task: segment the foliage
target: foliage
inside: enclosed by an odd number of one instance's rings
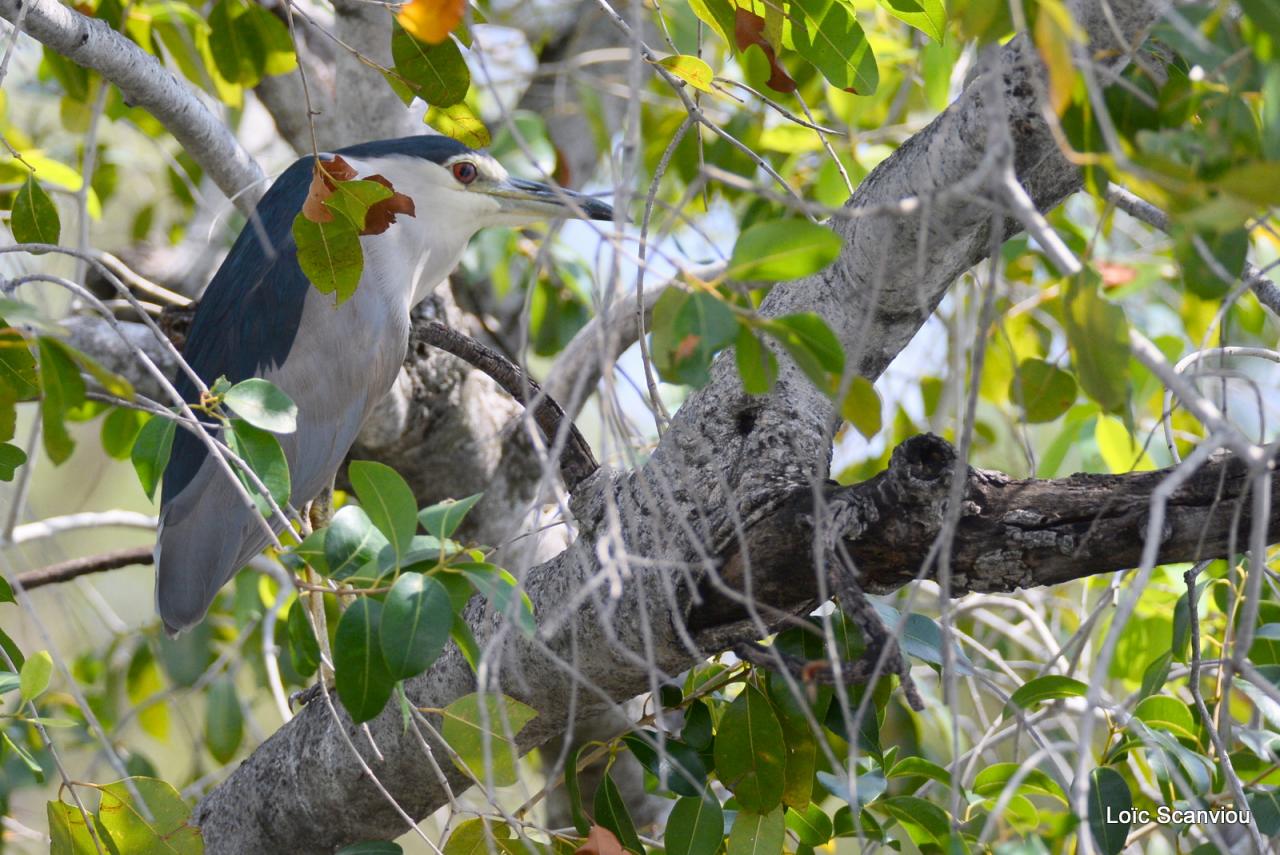
[[[932,704],[913,712],[892,675],[867,686],[833,685],[816,677],[866,652],[847,603],[835,603],[766,640],[802,666],[768,669],[723,654],[658,687],[632,731],[531,764],[519,736],[538,713],[515,696],[477,690],[441,709],[415,708],[404,685],[455,654],[479,670],[481,651],[463,615],[482,601],[517,638],[537,640],[541,625],[517,578],[467,532],[479,495],[426,504],[392,467],[354,460],[327,526],[290,528],[276,555],[304,584],[296,591],[246,570],[218,599],[208,623],[173,641],[151,621],[142,632],[113,632],[65,659],[19,620],[19,599],[0,581],[1,808],[39,793],[54,852],[201,852],[184,791],[252,750],[267,697],[317,681],[358,724],[389,713],[439,730],[453,767],[502,797],[562,778],[574,828],[551,831],[493,813],[454,822],[443,851],[648,853],[754,855],[812,851],[844,841],[926,852],[1068,852],[1087,835],[1102,853],[1144,846],[1157,833],[1185,852],[1206,835],[1199,823],[1156,829],[1108,817],[1166,806],[1235,805],[1238,783],[1262,835],[1280,834],[1280,597],[1257,565],[1238,556],[1202,565],[1188,592],[1181,566],[1158,568],[1126,624],[1113,624],[1109,579],[1036,594],[1016,613],[994,598],[951,612],[944,626],[908,596],[881,605]],[[1210,345],[1273,348],[1279,328],[1241,278],[1280,252],[1274,211],[1280,203],[1280,23],[1270,0],[1185,4],[1106,90],[1079,69],[1082,35],[1061,0],[679,0],[644,7],[661,47],[634,94],[636,172],[654,188],[641,220],[663,250],[718,263],[679,275],[655,302],[646,342],[656,391],[670,405],[720,371],[736,371],[748,396],[773,394],[783,371],[796,370],[838,405],[837,480],[850,484],[882,471],[895,444],[926,429],[969,442],[973,462],[1027,477],[1153,469],[1185,457],[1208,432],[1182,408],[1166,414],[1163,383],[1130,356],[1130,331],[1142,331],[1173,363]],[[862,341],[837,334],[818,313],[761,314],[769,294],[832,271],[859,213],[841,209],[852,188],[955,98],[984,45],[1004,43],[1018,30],[1046,67],[1044,105],[1083,176],[1085,192],[1047,222],[1083,266],[1063,271],[1041,241],[1015,236],[944,303],[914,362],[886,383],[856,375]],[[198,418],[262,515],[288,517],[292,481],[279,437],[298,428],[295,402],[267,380],[217,378],[190,410],[140,396],[126,379],[75,347],[42,290],[60,285],[53,273],[5,290],[0,311],[0,480],[41,478],[97,459],[130,460],[145,499],[156,497],[177,433]],[[45,49],[30,82],[58,126],[28,116],[8,89],[0,92],[0,130],[14,155],[0,162],[0,207],[14,242],[51,265],[83,246],[64,221],[119,243],[179,244],[191,231],[209,181],[160,125],[93,72]],[[381,80],[436,130],[493,153],[533,177],[567,168],[543,117],[519,110],[498,115],[476,69],[479,25],[504,23],[502,4],[411,0],[388,23]],[[92,0],[74,9],[106,23],[242,122],[247,92],[299,66],[288,21],[269,7],[244,0],[137,4]],[[303,272],[336,305],[355,293],[367,254],[415,201],[380,175],[361,175],[341,158],[314,158],[310,198],[291,224]],[[595,270],[565,241],[534,251],[521,235],[494,231],[475,239],[463,278],[485,281],[496,303],[530,307],[522,354],[541,372],[593,316]],[[1224,409],[1261,439],[1275,384],[1244,359],[1221,359],[1207,374],[1236,384]],[[624,755],[642,766],[646,792],[671,804],[663,830],[639,829],[617,780]],[[51,742],[104,754],[126,773],[106,784],[59,780]],[[1108,202],[1108,185],[1122,185],[1169,214],[1167,236],[1141,225]],[[615,139],[590,85],[575,90],[598,143]],[[1092,698],[1103,711],[1094,743],[1062,749]],[[736,237],[715,241],[684,222],[730,218]],[[1220,669],[1239,637],[1253,638],[1245,674]],[[161,761],[191,730],[199,743],[183,765]],[[607,770],[594,792],[579,783],[592,763]],[[371,841],[344,853],[399,852],[399,846]],[[138,157],[134,135],[164,157]],[[148,180],[160,193],[123,192]]]

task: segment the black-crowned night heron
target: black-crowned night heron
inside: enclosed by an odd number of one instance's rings
[[[224,376],[234,383],[255,376],[270,380],[292,398],[298,409],[296,432],[278,435],[290,468],[292,506],[302,508],[327,488],[372,408],[389,391],[406,354],[411,310],[453,271],[473,234],[489,226],[518,226],[557,216],[612,220],[609,205],[572,192],[514,178],[493,158],[445,137],[419,136],[361,144],[334,152],[361,176],[379,175],[412,201],[413,215],[400,214],[385,232],[361,238],[365,266],[353,297],[340,303],[313,288],[300,267],[291,228],[308,195],[315,165],[312,156],[297,161],[276,180],[257,206],[257,222],[247,224],[206,290],[189,331],[184,356],[205,384]],[[163,482],[159,532],[155,551],[157,607],[168,631],[174,633],[200,622],[221,587],[270,541],[254,510],[248,507],[229,477],[209,457],[206,443],[188,430],[178,430]],[[184,375],[178,388],[190,403],[198,400],[197,389]]]

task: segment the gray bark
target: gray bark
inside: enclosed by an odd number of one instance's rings
[[[521,573],[539,620],[539,636],[527,641],[478,600],[468,605],[467,618],[485,652],[485,688],[511,694],[540,712],[517,738],[523,751],[541,744],[570,725],[570,710],[585,717],[653,688],[653,680],[679,672],[713,650],[762,633],[766,624],[735,616],[711,627],[697,624],[696,592],[719,579],[728,555],[751,555],[755,532],[827,474],[834,415],[830,401],[784,359],[776,388],[768,396],[750,397],[742,391],[731,357],[717,360],[710,384],[685,402],[647,465],[628,475],[602,471],[572,498],[578,538],[558,556]],[[915,333],[959,275],[986,256],[1013,227],[992,206],[977,203],[995,168],[1009,162],[1038,209],[1052,208],[1078,187],[1078,174],[1056,149],[1036,95],[1041,70],[1025,40],[1017,40],[996,52],[990,64],[951,108],[871,173],[848,203],[855,211],[916,197],[916,207],[836,222],[845,247],[839,260],[821,275],[774,289],[761,310],[768,316],[816,310],[840,337],[852,371],[875,378]],[[368,725],[382,759],[340,711],[335,719],[323,703],[314,703],[268,740],[196,808],[209,852],[330,851],[354,840],[395,837],[407,830],[404,821],[361,771],[347,738],[407,814],[420,819],[445,803],[445,793],[415,739],[403,732],[398,710],[390,709]],[[1098,2],[1086,0],[1078,11],[1096,57],[1124,57],[1141,35],[1156,15],[1155,3],[1144,0],[1111,3],[1107,21]],[[477,689],[477,677],[452,647],[431,670],[406,685],[413,704],[436,708]],[[822,532],[809,527],[797,543],[810,545],[872,525],[849,509]],[[454,791],[470,784],[435,750]],[[788,600],[778,604],[784,611],[804,605]]]

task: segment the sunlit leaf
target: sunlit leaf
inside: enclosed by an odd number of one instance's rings
[[[101,801],[98,813],[100,825],[110,837],[117,851],[140,855],[197,855],[204,851],[199,829],[187,823],[192,810],[174,788],[166,782],[151,778],[136,777],[106,785],[100,790]],[[139,803],[135,794],[140,795],[145,806]]]
[[[716,92],[711,85],[714,77],[714,73],[709,65],[703,60],[694,56],[678,54],[662,58],[658,64],[680,79],[685,81],[695,88],[708,93]]]
[[[233,385],[224,395],[224,401],[238,416],[255,427],[275,433],[291,433],[296,429],[297,415],[297,406],[286,394],[271,382],[260,378],[250,378]]]
[[[457,754],[462,769],[482,781],[490,781],[496,786],[508,786],[516,783],[516,747],[513,740],[525,725],[537,715],[536,710],[505,695],[472,693],[450,703],[443,712],[443,738]]]
[[[823,269],[838,257],[842,246],[841,238],[829,228],[799,219],[789,219],[757,223],[743,232],[736,242],[726,275],[729,279],[752,281],[780,281],[800,278]]]
[[[53,671],[53,662],[49,652],[42,650],[30,655],[21,667],[20,678],[20,696],[25,701],[33,700],[45,692],[50,683]]]

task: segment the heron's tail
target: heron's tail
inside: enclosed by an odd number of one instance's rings
[[[161,512],[155,550],[156,580],[156,607],[170,637],[201,622],[221,588],[246,563],[270,542],[256,513],[247,508],[221,472],[216,477],[204,479],[198,476],[177,496],[167,502]]]

